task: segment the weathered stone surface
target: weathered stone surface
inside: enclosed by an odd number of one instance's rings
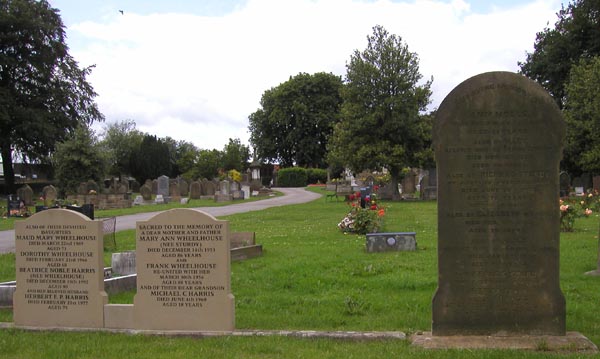
[[[49,185],[44,187],[42,191],[44,200],[44,204],[47,208],[54,205],[57,198],[57,192],[56,188],[52,185]]]
[[[157,180],[157,190],[156,194],[160,194],[164,197],[168,197],[169,195],[169,183],[170,185],[169,177],[162,175],[164,176],[160,176]]]
[[[27,184],[24,185],[17,190],[17,196],[23,201],[26,206],[30,206],[34,205],[33,195],[33,191],[31,187]]]
[[[557,209],[559,164],[565,135],[565,126],[560,111],[553,100],[539,85],[523,76],[506,72],[491,72],[470,78],[455,88],[442,103],[437,113],[433,135],[438,181],[438,288],[433,300],[433,335],[490,335],[496,333],[513,333],[565,335],[565,301],[559,285],[559,213]]]
[[[410,338],[411,344],[426,349],[489,349],[520,350],[541,351],[551,353],[556,353],[567,354],[565,353],[592,354],[597,353],[598,349],[596,345],[580,333],[574,332],[568,332],[565,336],[537,335],[514,335],[510,336],[506,335],[490,336],[464,336],[460,335],[440,337],[441,336],[433,336],[430,332],[414,334]]]
[[[366,248],[367,252],[407,251],[414,251],[417,249],[416,234],[415,232],[398,232],[394,233],[370,233],[366,234]]]
[[[51,209],[37,213],[28,220],[15,223],[16,255],[16,279],[18,284],[14,297],[14,321],[16,326],[57,327],[73,327],[100,328],[104,326],[103,315],[103,307],[107,302],[107,295],[104,291],[103,282],[103,239],[102,222],[90,220],[82,214],[64,209]]]
[[[144,200],[146,201],[150,201],[152,198],[152,189],[146,184],[144,184],[144,185],[140,187],[140,193]]]
[[[137,221],[137,293],[134,298],[134,318],[136,328],[155,330],[203,330],[230,331],[234,329],[234,301],[230,285],[230,249],[228,222],[216,219],[210,215],[200,211],[180,208],[163,212],[145,221]]]
[[[202,186],[200,182],[196,181],[195,181],[191,183],[190,188],[190,198],[193,199],[200,199],[200,198],[202,194]]]

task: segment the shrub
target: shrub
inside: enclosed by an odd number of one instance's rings
[[[277,185],[280,187],[303,187],[307,185],[307,173],[306,169],[297,167],[291,168],[285,168],[278,171],[277,180]]]
[[[307,184],[312,184],[321,183],[323,184],[327,182],[327,170],[323,169],[315,168],[310,168],[306,170],[307,176]]]

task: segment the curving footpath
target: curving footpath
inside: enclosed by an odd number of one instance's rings
[[[216,217],[261,210],[273,207],[285,206],[286,205],[306,203],[315,200],[321,196],[320,194],[308,191],[303,188],[274,188],[285,195],[258,201],[237,203],[230,205],[218,207],[201,207],[195,208],[212,215]],[[116,231],[120,231],[128,229],[135,229],[137,221],[144,221],[161,212],[160,211],[154,212],[141,213],[116,217]],[[15,247],[14,230],[0,231],[0,253],[7,253],[15,251]]]

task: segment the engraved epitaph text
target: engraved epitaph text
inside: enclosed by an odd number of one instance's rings
[[[230,261],[228,227],[228,222],[219,220],[203,212],[190,209],[174,209],[157,215],[147,221],[137,222],[137,293],[134,300],[134,316],[137,328],[161,330],[193,330],[230,331],[234,329],[234,305],[230,287]]]
[[[41,212],[25,221],[15,223],[17,289],[14,295],[14,322],[18,326],[57,327],[76,327],[99,328],[104,327],[103,314],[103,307],[107,302],[107,296],[104,291],[102,254],[103,250],[102,222],[94,221],[79,213],[63,209],[53,209]]]
[[[507,72],[492,72],[476,76],[462,83],[447,96],[438,111],[434,128],[434,146],[438,172],[438,259],[439,283],[433,302],[433,321],[432,330],[434,335],[486,335],[498,333],[565,334],[565,301],[559,286],[559,214],[558,210],[559,168],[565,131],[560,111],[546,92],[535,83],[520,75]]]

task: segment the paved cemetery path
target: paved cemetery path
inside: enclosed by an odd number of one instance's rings
[[[315,200],[321,196],[317,193],[307,191],[303,188],[274,188],[285,195],[258,201],[237,203],[230,205],[218,207],[202,207],[196,208],[217,217],[240,213],[262,210],[268,208],[294,204],[306,203]],[[116,231],[130,229],[134,229],[137,221],[147,220],[161,211],[155,212],[141,213],[116,217]],[[15,248],[14,230],[0,231],[0,253],[14,252]]]

